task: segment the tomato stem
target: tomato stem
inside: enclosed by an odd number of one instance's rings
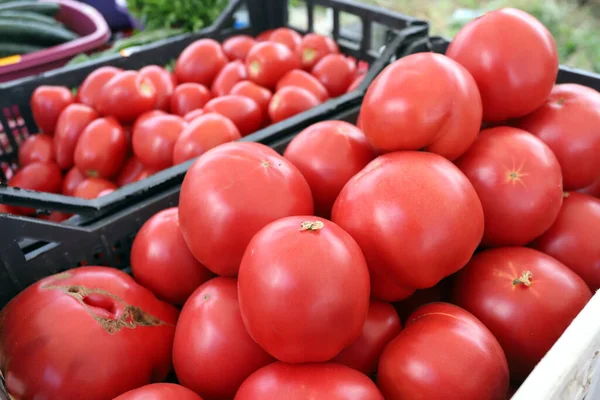
[[[532,286],[531,285],[531,280],[533,277],[533,273],[530,271],[524,271],[521,276],[513,280],[513,285],[517,285],[522,284],[528,287]]]
[[[316,231],[322,229],[324,226],[323,222],[319,221],[305,221],[301,223],[301,226],[300,231],[310,230],[311,231]]]

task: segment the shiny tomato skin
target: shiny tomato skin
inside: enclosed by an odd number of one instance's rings
[[[259,106],[263,115],[263,126],[267,126],[269,121],[268,110],[273,93],[269,90],[250,81],[243,81],[237,83],[232,89],[230,93],[232,95],[239,95],[248,97],[255,101]]]
[[[340,54],[329,54],[322,58],[314,67],[311,72],[322,84],[327,90],[331,97],[337,97],[345,93],[355,77],[356,71],[356,66],[354,62],[350,60],[345,56]]]
[[[368,313],[367,318],[360,336],[355,342],[336,356],[332,361],[338,363],[342,364],[361,372],[369,377],[376,372],[378,360],[386,345],[394,339],[402,330],[401,322],[395,309],[390,303],[383,302],[376,300],[371,300]]]
[[[482,113],[480,96],[475,82],[466,70],[457,63],[442,55],[431,53],[421,53],[408,56],[396,61],[384,69],[371,84],[368,89],[361,107],[359,118],[363,131],[373,146],[381,152],[424,149],[452,160],[464,153],[474,141],[480,129]]]
[[[78,185],[73,192],[72,196],[86,199],[94,199],[100,196],[104,191],[111,190],[116,190],[117,186],[112,182],[102,178],[95,178],[87,178]]]
[[[157,100],[155,106],[158,109],[165,111],[169,111],[171,98],[176,85],[173,80],[170,73],[164,68],[157,65],[149,65],[139,70],[139,74],[151,81],[156,91]]]
[[[343,365],[333,363],[305,364],[289,364],[277,362],[262,368],[254,373],[244,382],[233,400],[251,400],[274,399],[297,400],[315,399],[324,400],[385,400],[373,382],[366,376],[357,371]]]
[[[216,97],[230,94],[231,90],[236,83],[247,79],[247,74],[245,64],[240,60],[230,62],[226,65],[223,68],[216,77],[212,84],[211,89],[212,94]]]
[[[86,176],[82,173],[76,167],[72,167],[64,176],[61,193],[67,196],[72,196],[74,192],[78,185],[86,179]]]
[[[364,135],[355,125],[342,121],[324,121],[312,125],[301,132],[290,142],[284,153],[284,157],[290,161],[299,169],[310,185],[315,205],[316,214],[325,218],[329,217],[334,203],[342,189],[349,180],[377,156]]]
[[[204,113],[205,112],[201,109],[196,109],[185,114],[183,118],[187,123],[191,123],[194,120],[200,116],[202,116]]]
[[[156,299],[151,292],[136,283],[129,275],[114,268],[102,267],[81,267],[42,279],[19,294],[3,310],[2,333],[0,340],[3,351],[1,356],[9,394],[16,398],[74,399],[104,400],[113,398],[127,391],[165,378],[171,366],[171,353],[178,311],[173,307]],[[52,374],[45,373],[50,367]]]
[[[18,155],[19,163],[21,167],[34,162],[54,162],[54,148],[52,136],[45,134],[30,135],[19,147]]]
[[[117,174],[123,165],[127,155],[128,147],[125,133],[121,125],[114,118],[101,118],[92,122],[85,128],[80,137],[75,148],[74,158],[75,166],[87,176],[92,177],[109,178]]]
[[[590,299],[592,294],[582,279],[559,261],[543,253],[532,249],[520,247],[505,247],[483,251],[475,255],[466,267],[459,272],[454,283],[452,294],[452,301],[469,311],[490,329],[502,346],[508,360],[512,379],[518,381],[524,379],[558,339],[571,322]],[[531,273],[528,280],[524,279],[527,273]]]
[[[299,67],[300,62],[296,54],[284,45],[280,43],[270,42],[263,42],[255,45],[249,52],[245,61],[248,74],[250,80],[259,85],[269,89],[273,89],[281,78],[288,72]]]
[[[90,73],[80,86],[77,95],[78,102],[93,108],[96,108],[98,99],[103,88],[111,79],[122,71],[122,69],[111,66],[103,66]]]
[[[263,42],[268,41],[271,34],[274,30],[275,29],[270,29],[260,33],[257,37],[256,35],[256,41],[260,43],[261,42]]]
[[[161,300],[177,305],[182,305],[197,287],[211,278],[212,274],[197,261],[186,246],[179,225],[178,209],[174,207],[159,212],[146,221],[134,239],[131,250],[131,267],[133,275],[137,282],[151,291]]]
[[[77,142],[86,127],[93,121],[99,118],[99,114],[92,108],[86,105],[80,104],[71,104],[63,110],[58,119],[54,136],[54,148],[56,161],[60,168],[64,170],[73,167],[74,163],[74,154]]]
[[[600,199],[583,194],[572,192],[566,194],[560,211],[557,218],[551,227],[533,242],[533,247],[553,257],[571,269],[585,281],[592,292],[596,292],[600,287],[600,241],[592,239],[600,237]]]
[[[364,79],[366,75],[362,74],[357,77],[354,80],[348,88],[346,92],[347,93],[349,93],[357,89]]]
[[[237,289],[237,281],[231,278],[217,277],[200,286],[189,298],[182,310],[176,330],[173,352],[173,361],[178,380],[185,386],[193,390],[204,398],[213,399],[232,399],[244,380],[258,369],[271,363],[275,360],[256,344],[245,330],[240,311]],[[202,368],[197,367],[202,364]]]
[[[150,79],[142,75],[136,71],[125,71],[116,75],[107,82],[102,89],[96,102],[97,109],[103,116],[111,116],[123,123],[132,123],[142,114],[155,108],[158,98],[156,88]]]
[[[286,86],[277,91],[273,96],[269,105],[269,116],[272,123],[276,123],[313,108],[317,106],[321,103],[315,95],[309,91],[301,87],[290,86]]]
[[[545,103],[531,114],[522,119],[517,126],[535,135],[548,145],[556,156],[560,164],[563,177],[563,184],[566,190],[577,190],[592,184],[600,175],[600,136],[597,131],[600,124],[600,93],[593,89],[577,84],[559,84],[554,87]]]
[[[590,195],[591,196],[598,198],[600,198],[600,175],[595,181],[595,182],[588,186],[584,188],[577,190],[577,192]]]
[[[210,87],[214,79],[227,63],[228,59],[219,43],[212,39],[199,39],[191,44],[183,50],[176,62],[175,67],[175,73],[179,82],[184,83],[190,82],[197,83]]]
[[[476,318],[465,310],[448,303],[433,303],[422,307],[413,313],[403,330],[385,349],[379,361],[378,369],[377,384],[386,399],[409,399],[418,398],[424,400],[504,400],[509,387],[509,372],[506,358],[499,343],[488,329]]]
[[[144,165],[135,155],[128,158],[125,162],[122,168],[119,172],[114,182],[120,187],[134,182],[138,180],[137,178],[145,169]]]
[[[206,114],[211,112],[220,114],[230,119],[236,126],[242,136],[246,136],[254,132],[260,128],[263,120],[263,115],[260,108],[256,102],[248,97],[237,95],[227,95],[210,100],[204,107],[203,110]]]
[[[344,186],[333,207],[332,220],[353,236],[361,247],[371,270],[405,287],[419,289],[433,286],[443,278],[457,271],[467,263],[482,238],[484,226],[482,206],[473,187],[466,177],[451,162],[435,154],[423,152],[398,152],[380,156],[370,163]]]
[[[491,246],[524,245],[540,235],[551,226],[559,212],[563,197],[561,169],[556,158],[548,146],[534,136],[520,129],[509,127],[497,127],[482,131],[475,142],[465,154],[455,163],[469,179],[475,188],[483,206],[485,221],[483,244]]]
[[[437,302],[450,302],[450,293],[453,279],[453,275],[444,279],[434,286],[430,288],[417,290],[409,297],[398,302],[394,303],[394,305],[402,322],[405,323],[413,312],[420,307],[427,304]]]
[[[189,389],[182,386],[170,383],[154,383],[137,388],[127,392],[112,400],[193,400],[202,400],[202,398]]]
[[[74,102],[74,98],[72,93],[67,87],[59,86],[49,86],[43,85],[37,87],[33,92],[30,103],[33,118],[40,131],[49,135],[53,135],[57,120],[60,114],[66,107]]]
[[[203,85],[196,83],[183,83],[176,87],[171,100],[171,113],[178,115],[183,116],[192,111],[203,108],[209,101],[212,97],[209,90]]]
[[[309,186],[301,174],[293,165],[267,146],[255,143],[232,142],[218,146],[199,157],[189,169],[183,181],[179,202],[180,224],[186,242],[197,259],[209,269],[220,275],[235,276],[246,247],[254,235],[264,226],[277,219],[292,215],[309,215],[313,213],[313,204]],[[211,226],[211,235],[206,235],[205,226]]]
[[[173,149],[173,160],[174,164],[179,164],[203,154],[207,151],[221,144],[234,141],[241,138],[239,131],[233,122],[226,117],[216,113],[206,113],[197,118],[186,127],[182,132]]]
[[[339,53],[339,48],[336,42],[332,38],[314,33],[308,33],[303,37],[301,42],[296,51],[299,55],[301,59],[302,67],[304,70],[311,71],[316,64],[324,57],[329,54],[335,54]]]
[[[416,289],[406,286],[394,279],[390,279],[375,268],[371,268],[370,271],[371,293],[372,298],[387,302],[399,301],[407,298],[413,294]]]
[[[483,109],[483,121],[498,122],[523,116],[532,112],[544,103],[551,91],[558,73],[558,57],[556,44],[552,35],[539,20],[523,11],[511,8],[503,8],[486,14],[466,24],[456,36],[446,51],[446,55],[459,63],[468,70],[475,80],[481,94]],[[503,34],[497,35],[500,30]]]
[[[59,193],[62,187],[62,174],[59,167],[53,162],[33,162],[18,170],[12,178],[8,180],[8,186],[48,193]],[[22,207],[9,206],[10,212],[15,214],[30,215],[35,214],[35,209]]]
[[[328,91],[319,80],[312,75],[300,69],[295,69],[283,76],[276,86],[277,91],[284,87],[289,86],[301,87],[309,91],[318,98],[320,102],[326,101],[329,97]]]
[[[133,133],[132,140],[133,151],[136,157],[146,166],[156,169],[164,169],[173,165],[173,149],[181,133],[185,128],[187,124],[181,117],[174,115],[160,115],[145,120],[141,123],[136,125]]]
[[[269,41],[280,43],[288,47],[291,51],[295,51],[302,41],[302,37],[299,33],[292,29],[284,27],[275,29],[269,36]]]
[[[225,40],[222,44],[223,50],[229,59],[231,61],[240,60],[244,61],[248,53],[252,47],[256,44],[256,40],[250,36],[246,35],[235,35]]]

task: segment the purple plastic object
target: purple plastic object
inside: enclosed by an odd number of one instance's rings
[[[26,76],[38,74],[64,65],[74,56],[80,53],[86,52],[99,47],[106,43],[110,37],[110,29],[101,14],[91,6],[72,0],[39,0],[58,3],[62,6],[55,18],[81,37],[75,40],[32,53],[21,56],[20,61],[16,63],[3,66],[0,66],[0,83]]]

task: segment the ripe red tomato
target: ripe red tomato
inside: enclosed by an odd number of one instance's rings
[[[37,191],[40,192],[59,193],[62,187],[62,174],[60,168],[53,162],[35,162],[29,164],[18,170],[14,176],[8,182],[8,186]],[[10,212],[16,214],[31,215],[35,214],[35,209],[31,208],[9,206]]]
[[[60,114],[66,107],[74,102],[73,94],[67,87],[59,86],[47,86],[43,85],[36,88],[32,95],[30,103],[32,113],[34,120],[40,131],[49,135],[53,135],[56,123]]]
[[[178,115],[183,116],[192,111],[203,108],[208,103],[212,96],[207,88],[201,84],[193,83],[185,83],[177,86],[171,99],[171,113]]]
[[[337,43],[332,38],[314,33],[308,33],[303,37],[301,42],[297,49],[297,51],[300,55],[302,63],[302,68],[310,72],[316,64],[324,57],[329,54],[335,54],[340,52]]]
[[[73,215],[67,213],[56,211],[52,211],[50,214],[46,215],[38,215],[38,218],[47,221],[59,223],[64,221],[70,218]]]
[[[157,97],[155,107],[160,110],[169,111],[172,94],[176,85],[173,80],[170,73],[165,68],[155,65],[149,65],[139,70],[139,75],[150,80],[155,88]]]
[[[522,130],[510,127],[497,127],[482,131],[473,146],[455,163],[469,179],[475,188],[483,206],[485,218],[484,244],[493,246],[514,245],[525,245],[549,228],[559,213],[563,196],[560,165],[550,149],[542,141]]]
[[[344,121],[324,121],[315,124],[305,129],[292,140],[285,150],[284,156],[296,166],[306,179],[310,186],[314,201],[316,214],[325,218],[329,218],[333,204],[346,183],[377,156],[364,135],[358,128]]]
[[[424,305],[435,302],[450,302],[450,293],[453,276],[444,279],[434,286],[426,289],[417,290],[409,297],[394,304],[400,318],[403,323],[407,322],[410,316],[415,310]]]
[[[326,101],[329,97],[328,91],[319,80],[312,75],[302,70],[297,69],[289,72],[283,76],[276,86],[277,91],[284,87],[291,86],[304,88],[309,91],[314,95],[322,102]]]
[[[544,103],[551,91],[558,73],[558,55],[555,41],[551,34],[539,20],[523,11],[509,8],[489,12],[466,24],[453,40],[446,53],[451,58],[458,62],[468,70],[477,83],[483,103],[483,120],[493,122],[500,121],[523,116],[535,110]],[[429,87],[434,87],[431,81]],[[500,30],[503,34],[497,35]]]
[[[85,128],[80,137],[75,148],[74,159],[76,167],[87,176],[92,177],[109,178],[117,174],[123,165],[128,152],[127,140],[123,128],[117,121],[112,118],[101,118],[92,122]]]
[[[186,115],[182,118],[188,123],[190,123],[194,120],[200,116],[202,116],[204,113],[205,112],[201,109],[197,109],[184,114]]]
[[[213,82],[211,89],[212,93],[215,97],[228,95],[235,84],[248,78],[245,65],[242,61],[237,60],[229,63],[220,71]]]
[[[3,366],[8,392],[13,398],[76,399],[103,400],[113,398],[127,391],[165,378],[171,366],[171,353],[178,311],[173,307],[156,299],[151,292],[139,285],[126,273],[108,267],[81,267],[42,279],[19,294],[3,309],[0,362]]]
[[[274,30],[269,36],[269,41],[280,43],[288,47],[291,51],[295,51],[297,47],[301,44],[302,40],[302,36],[294,30],[286,27],[282,27]]]
[[[268,41],[274,29],[269,29],[271,30],[267,30],[261,33],[256,37],[256,41],[259,42],[261,42]]]
[[[414,293],[416,289],[405,285],[395,280],[390,280],[386,275],[382,275],[381,271],[371,268],[370,272],[371,292],[372,298],[388,302],[392,302],[406,299]]]
[[[362,74],[355,78],[354,80],[348,88],[346,92],[347,93],[349,93],[357,89],[364,79],[366,75]]]
[[[62,184],[62,189],[61,194],[68,196],[72,196],[74,192],[78,185],[86,179],[85,175],[82,174],[76,167],[72,167],[65,175]]]
[[[99,118],[99,114],[92,108],[86,105],[80,104],[71,104],[63,110],[58,119],[54,136],[54,148],[56,161],[60,168],[64,170],[73,167],[74,163],[74,154],[77,143],[81,134],[88,125],[93,121]]]
[[[345,349],[334,358],[333,361],[347,366],[357,370],[369,376],[375,373],[377,366],[378,360],[386,345],[396,337],[400,333],[402,328],[400,320],[394,307],[388,303],[375,300],[371,300],[368,311],[367,318],[360,336],[351,346]]]
[[[243,81],[237,83],[232,89],[230,93],[232,95],[239,95],[248,97],[255,101],[259,106],[263,115],[263,126],[267,126],[269,121],[268,110],[273,93],[269,90],[250,81]]]
[[[596,197],[596,198],[600,198],[600,176],[595,182],[588,186],[584,188],[578,190],[577,192],[590,195]]]
[[[213,113],[207,113],[197,118],[184,129],[176,143],[173,150],[173,160],[174,164],[179,164],[203,154],[207,151],[221,144],[234,141],[241,138],[239,131],[233,122],[227,118],[219,114]]]
[[[107,82],[102,89],[96,103],[97,108],[100,113],[105,116],[111,116],[124,123],[130,123],[136,120],[142,114],[155,108],[157,101],[157,92],[155,87],[151,80],[135,71],[125,71],[116,75]]]
[[[187,124],[181,117],[173,115],[160,115],[149,118],[142,122],[136,124],[132,138],[133,151],[136,157],[146,166],[156,169],[164,169],[173,165],[173,149],[181,133]]]
[[[563,184],[566,190],[576,190],[592,184],[600,175],[600,136],[597,129],[600,124],[600,93],[590,88],[575,84],[561,84],[555,86],[549,97],[542,106],[519,122],[517,126],[535,135],[548,145],[555,155],[561,166],[563,178]]]
[[[254,132],[260,128],[263,120],[263,116],[260,108],[256,102],[248,97],[237,95],[227,95],[210,100],[204,107],[203,110],[206,113],[214,112],[222,115],[230,119],[236,126],[242,136],[246,136]]]
[[[227,63],[228,59],[219,43],[212,39],[200,39],[191,44],[183,50],[176,62],[175,71],[178,81],[183,83],[192,82],[201,84],[210,87],[214,79]]]
[[[126,392],[112,400],[171,400],[175,399],[180,400],[202,400],[202,398],[189,389],[182,386],[170,383],[154,383]]]
[[[435,154],[423,152],[397,152],[378,157],[350,180],[342,190],[333,207],[332,219],[356,239],[365,255],[371,270],[402,286],[419,289],[434,286],[443,278],[457,271],[466,264],[479,244],[483,234],[484,227],[482,206],[472,185],[456,166],[449,161]]]
[[[231,278],[217,277],[200,286],[190,297],[183,308],[177,325],[173,350],[173,362],[178,379],[182,384],[208,399],[232,399],[244,380],[258,369],[275,361],[253,341],[244,328],[239,306],[236,280]],[[201,364],[202,368],[197,367]]]
[[[274,221],[260,230],[249,243],[239,268],[238,285],[240,308],[246,329],[252,338],[265,350],[280,361],[291,363],[324,362],[330,360],[358,339],[365,323],[369,305],[369,276],[366,261],[357,243],[347,232],[328,220],[309,216],[293,216]]]
[[[256,44],[256,40],[250,36],[246,35],[235,35],[225,40],[222,44],[223,50],[229,59],[230,61],[239,60],[244,61],[248,53],[252,47]]]
[[[460,308],[447,303],[433,303],[420,308],[411,316],[404,329],[384,350],[379,362],[378,369],[377,384],[386,399],[408,399],[418,398],[424,400],[504,400],[509,387],[509,371],[506,358],[499,343],[489,330],[471,314]]]
[[[273,96],[269,105],[269,117],[274,124],[313,108],[319,105],[320,103],[319,99],[309,91],[301,87],[287,86],[277,91]]]
[[[245,61],[249,78],[258,85],[271,89],[275,87],[276,83],[288,72],[299,67],[299,59],[291,50],[281,43],[269,42],[263,42],[255,45],[248,54]]]
[[[236,275],[244,252],[252,237],[264,226],[277,219],[292,215],[311,215],[314,211],[309,187],[302,175],[293,165],[270,148],[257,143],[240,142],[222,144],[198,158],[188,171],[183,181],[179,202],[180,224],[186,243],[198,260],[209,269],[218,274],[228,276]],[[206,226],[210,226],[211,234],[206,236]]]
[[[482,113],[480,96],[475,82],[466,69],[445,56],[432,53],[419,53],[402,58],[384,69],[372,83],[366,93],[359,117],[363,131],[373,146],[381,152],[424,149],[452,160],[464,153],[474,141],[480,129]]]
[[[103,88],[111,79],[122,71],[122,69],[111,66],[104,66],[95,70],[89,74],[80,86],[77,95],[77,101],[92,108],[96,108],[98,99]]]
[[[138,159],[134,156],[131,156],[125,163],[123,167],[117,176],[115,183],[120,187],[144,179],[148,176],[152,175],[159,171],[158,169],[147,167]]]
[[[52,136],[45,134],[36,134],[28,137],[21,145],[18,152],[19,165],[22,167],[34,162],[54,162],[54,148]]]
[[[260,369],[254,373],[244,382],[235,396],[235,400],[255,400],[270,399],[303,400],[314,398],[333,400],[385,400],[373,382],[366,376],[357,371],[343,365],[331,363],[323,364],[288,364],[277,362]]]
[[[101,196],[104,191],[111,190],[116,190],[117,186],[113,183],[105,179],[91,177],[93,178],[87,178],[78,185],[73,192],[72,196],[87,199],[94,199]]]
[[[475,255],[465,268],[458,273],[453,288],[453,301],[470,312],[488,327],[501,344],[508,360],[512,379],[523,380],[553,345],[579,312],[591,298],[591,292],[582,279],[557,260],[536,250],[518,247],[509,247],[488,250]]]
[[[322,58],[314,67],[311,72],[323,85],[327,90],[331,97],[336,97],[346,93],[348,88],[355,78],[356,72],[356,67],[355,63],[344,56],[340,54],[329,54]]]

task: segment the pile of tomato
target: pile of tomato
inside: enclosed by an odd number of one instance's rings
[[[559,69],[555,41],[540,21],[519,10],[501,8],[471,22],[455,37],[446,54],[423,53],[407,56],[388,66],[369,86],[356,125],[341,121],[322,121],[297,134],[282,155],[259,143],[226,142],[202,154],[189,169],[182,185],[178,207],[163,210],[145,222],[132,244],[131,275],[108,267],[83,267],[45,278],[17,295],[2,311],[0,335],[0,365],[13,398],[95,399],[376,400],[503,400],[510,397],[600,287],[600,158],[600,92],[575,84],[554,84]],[[163,383],[172,367],[177,384]]]

